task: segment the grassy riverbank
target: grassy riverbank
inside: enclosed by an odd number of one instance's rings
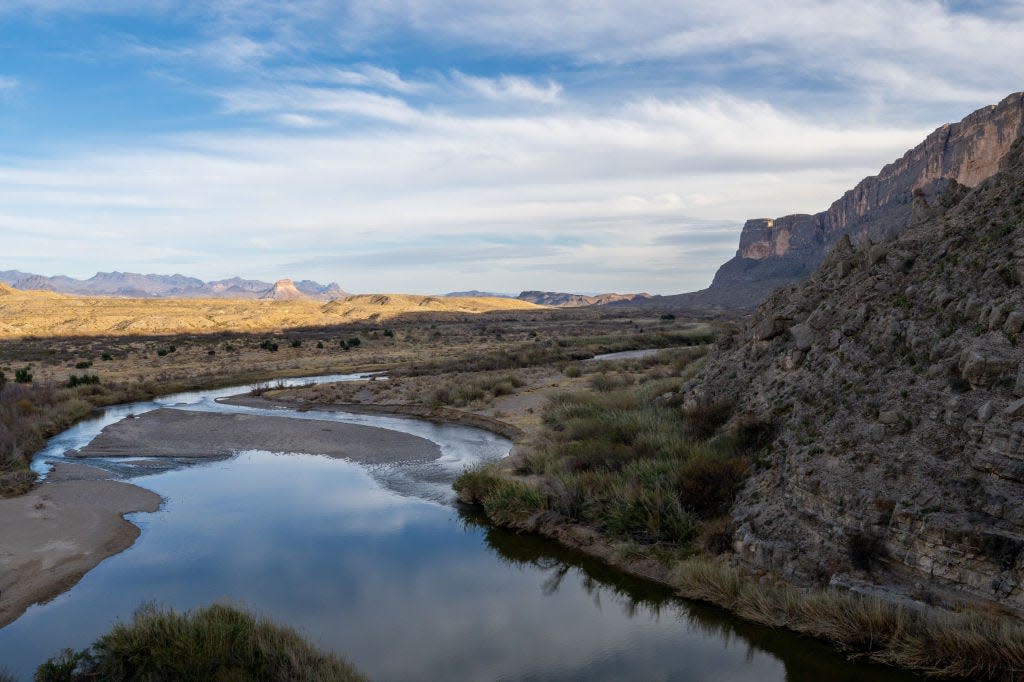
[[[678,405],[672,392],[698,368],[698,353],[680,351],[625,368],[610,368],[588,375],[588,389],[552,396],[544,410],[541,430],[509,460],[466,472],[455,482],[461,500],[479,506],[492,523],[512,529],[541,533],[639,576],[652,578],[673,588],[680,596],[710,602],[751,621],[825,639],[848,654],[941,677],[975,679],[1018,679],[1024,672],[1024,631],[1018,622],[992,613],[943,611],[923,606],[907,606],[834,589],[794,587],[770,575],[755,576],[729,564],[732,545],[730,510],[736,492],[766,454],[774,432],[773,424],[734,411],[730,404]]]
[[[317,649],[291,628],[273,623],[231,606],[218,604],[182,614],[149,606],[140,608],[129,623],[119,623],[107,634],[97,639],[89,649],[75,651],[68,649],[40,666],[35,676],[37,682],[70,682],[90,680],[302,680],[342,682],[358,682],[366,679],[345,660]]]

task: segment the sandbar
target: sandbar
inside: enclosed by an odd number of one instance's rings
[[[123,518],[126,513],[157,511],[163,499],[154,492],[127,483],[100,479],[110,474],[92,468],[70,464],[57,464],[47,481],[24,495],[0,500],[0,606],[0,628],[14,621],[32,604],[48,601],[72,586],[101,561],[130,547],[141,532],[139,528]]]
[[[425,438],[380,428],[332,421],[247,414],[193,411],[163,408],[109,425],[81,451],[71,451],[66,455],[79,458],[136,456],[148,457],[223,458],[244,450],[264,450],[273,452],[323,455],[370,464],[432,461],[441,456],[440,446]]]

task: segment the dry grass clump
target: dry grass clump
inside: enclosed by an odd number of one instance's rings
[[[360,681],[365,679],[346,661],[318,650],[291,628],[276,624],[231,606],[217,604],[182,614],[146,605],[135,612],[131,623],[118,623],[111,631],[94,642],[90,649],[77,652],[67,650],[39,667],[34,678],[41,682],[65,682],[91,680],[288,680]]]
[[[1018,680],[1024,672],[1024,630],[1019,623],[993,615],[975,612],[948,612],[914,608],[855,593],[823,589],[802,590],[776,581],[760,581],[720,560],[693,558],[677,563],[669,579],[683,596],[719,605],[750,621],[791,630],[827,640],[850,654],[877,662],[917,670],[936,677],[978,680]]]

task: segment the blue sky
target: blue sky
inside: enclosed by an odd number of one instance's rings
[[[229,0],[213,3],[178,0],[0,0],[0,268],[85,277],[99,270],[181,273],[209,279],[233,276],[334,280],[350,291],[551,290],[681,292],[705,287],[719,264],[733,255],[744,218],[823,210],[844,191],[920,141],[927,132],[1024,87],[1024,4],[1017,2],[737,2],[672,2],[393,0],[364,2]]]

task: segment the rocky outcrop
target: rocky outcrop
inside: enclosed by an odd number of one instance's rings
[[[915,196],[933,205],[954,188],[972,188],[997,172],[999,162],[1014,141],[1024,133],[1024,93],[1015,93],[997,104],[976,111],[958,123],[943,125],[900,159],[884,167],[878,175],[866,178],[823,212],[813,215],[792,215],[773,219],[761,218],[747,221],[743,228],[736,256],[721,267],[708,290],[671,297],[676,305],[700,308],[716,307],[733,308],[753,307],[777,288],[802,281],[821,264],[826,254],[843,235],[850,235],[855,243],[868,239],[875,241],[893,237],[908,228],[914,217]]]
[[[776,292],[712,356],[702,376],[685,387],[688,402],[730,398],[743,413],[775,422],[778,435],[765,461],[740,494],[734,509],[736,557],[747,566],[779,572],[796,581],[832,583],[938,601],[985,600],[1024,614],[1024,165],[1024,137],[1004,157],[1004,170],[961,197],[950,207],[916,198],[915,221],[898,237],[881,242],[842,234],[824,263],[805,282]],[[977,163],[963,163],[960,178],[970,181],[986,171]]]
[[[307,298],[302,292],[298,290],[292,280],[288,279],[282,279],[277,281],[271,289],[259,297],[262,300],[270,300],[281,301],[298,300]]]

